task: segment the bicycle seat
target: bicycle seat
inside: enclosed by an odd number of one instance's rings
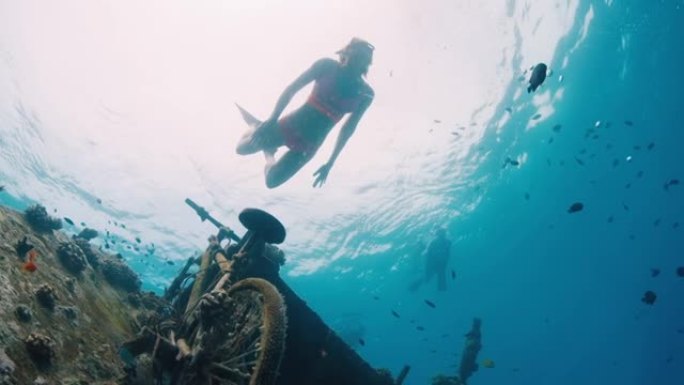
[[[262,210],[254,208],[246,208],[240,212],[239,217],[238,217],[243,226],[261,237],[266,243],[275,244],[280,244],[285,240],[286,234],[286,230],[280,221],[270,214]]]

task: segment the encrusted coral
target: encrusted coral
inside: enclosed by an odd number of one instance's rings
[[[35,231],[45,233],[54,230],[62,229],[62,224],[60,218],[54,218],[49,216],[45,207],[39,204],[31,206],[25,210],[24,215],[27,221]]]
[[[87,267],[86,257],[81,248],[74,243],[68,242],[61,242],[57,252],[60,261],[67,270],[74,274],[79,274]]]
[[[27,351],[35,362],[42,365],[50,365],[54,360],[56,356],[55,345],[51,338],[37,333],[30,333],[24,341]]]
[[[22,322],[30,322],[32,318],[32,312],[30,308],[28,306],[24,305],[18,305],[15,310],[15,313],[18,319]]]
[[[79,247],[85,256],[88,262],[93,268],[97,268],[99,265],[99,259],[93,250],[90,244],[86,238],[78,237],[73,237],[74,243]]]
[[[57,298],[56,292],[51,286],[47,284],[42,284],[35,293],[36,298],[41,305],[46,308],[52,310],[54,309]]]
[[[90,228],[84,228],[79,234],[74,237],[84,239],[88,241],[98,236],[98,232],[94,229]]]
[[[123,262],[112,259],[107,259],[102,263],[102,267],[101,269],[103,274],[109,283],[113,286],[118,287],[129,292],[139,291],[141,284],[141,282],[136,273],[127,265]]]

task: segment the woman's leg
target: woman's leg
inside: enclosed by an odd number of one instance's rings
[[[237,145],[236,152],[240,155],[247,155],[262,151],[266,151],[274,153],[276,149],[284,144],[282,135],[280,131],[279,124],[275,123],[274,124],[264,125],[263,124],[247,131],[242,137]]]
[[[265,174],[266,184],[268,188],[274,188],[279,186],[288,180],[294,175],[307,163],[312,159],[313,155],[301,152],[297,152],[289,150],[279,159],[277,161],[272,157],[267,156],[267,164],[265,170]]]

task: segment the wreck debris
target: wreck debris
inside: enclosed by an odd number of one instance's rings
[[[62,228],[61,219],[50,217],[47,212],[45,207],[39,204],[36,204],[26,209],[24,213],[24,217],[32,228],[39,233],[48,233],[54,230],[58,230]]]
[[[61,242],[57,252],[60,261],[65,268],[70,272],[78,276],[87,266],[86,258],[80,247],[73,243],[69,242]]]

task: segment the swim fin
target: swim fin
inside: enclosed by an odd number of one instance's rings
[[[240,104],[235,103],[236,106],[239,110],[246,124],[252,128],[255,128],[261,125],[262,121],[261,121],[255,117],[250,113],[239,105]]]

